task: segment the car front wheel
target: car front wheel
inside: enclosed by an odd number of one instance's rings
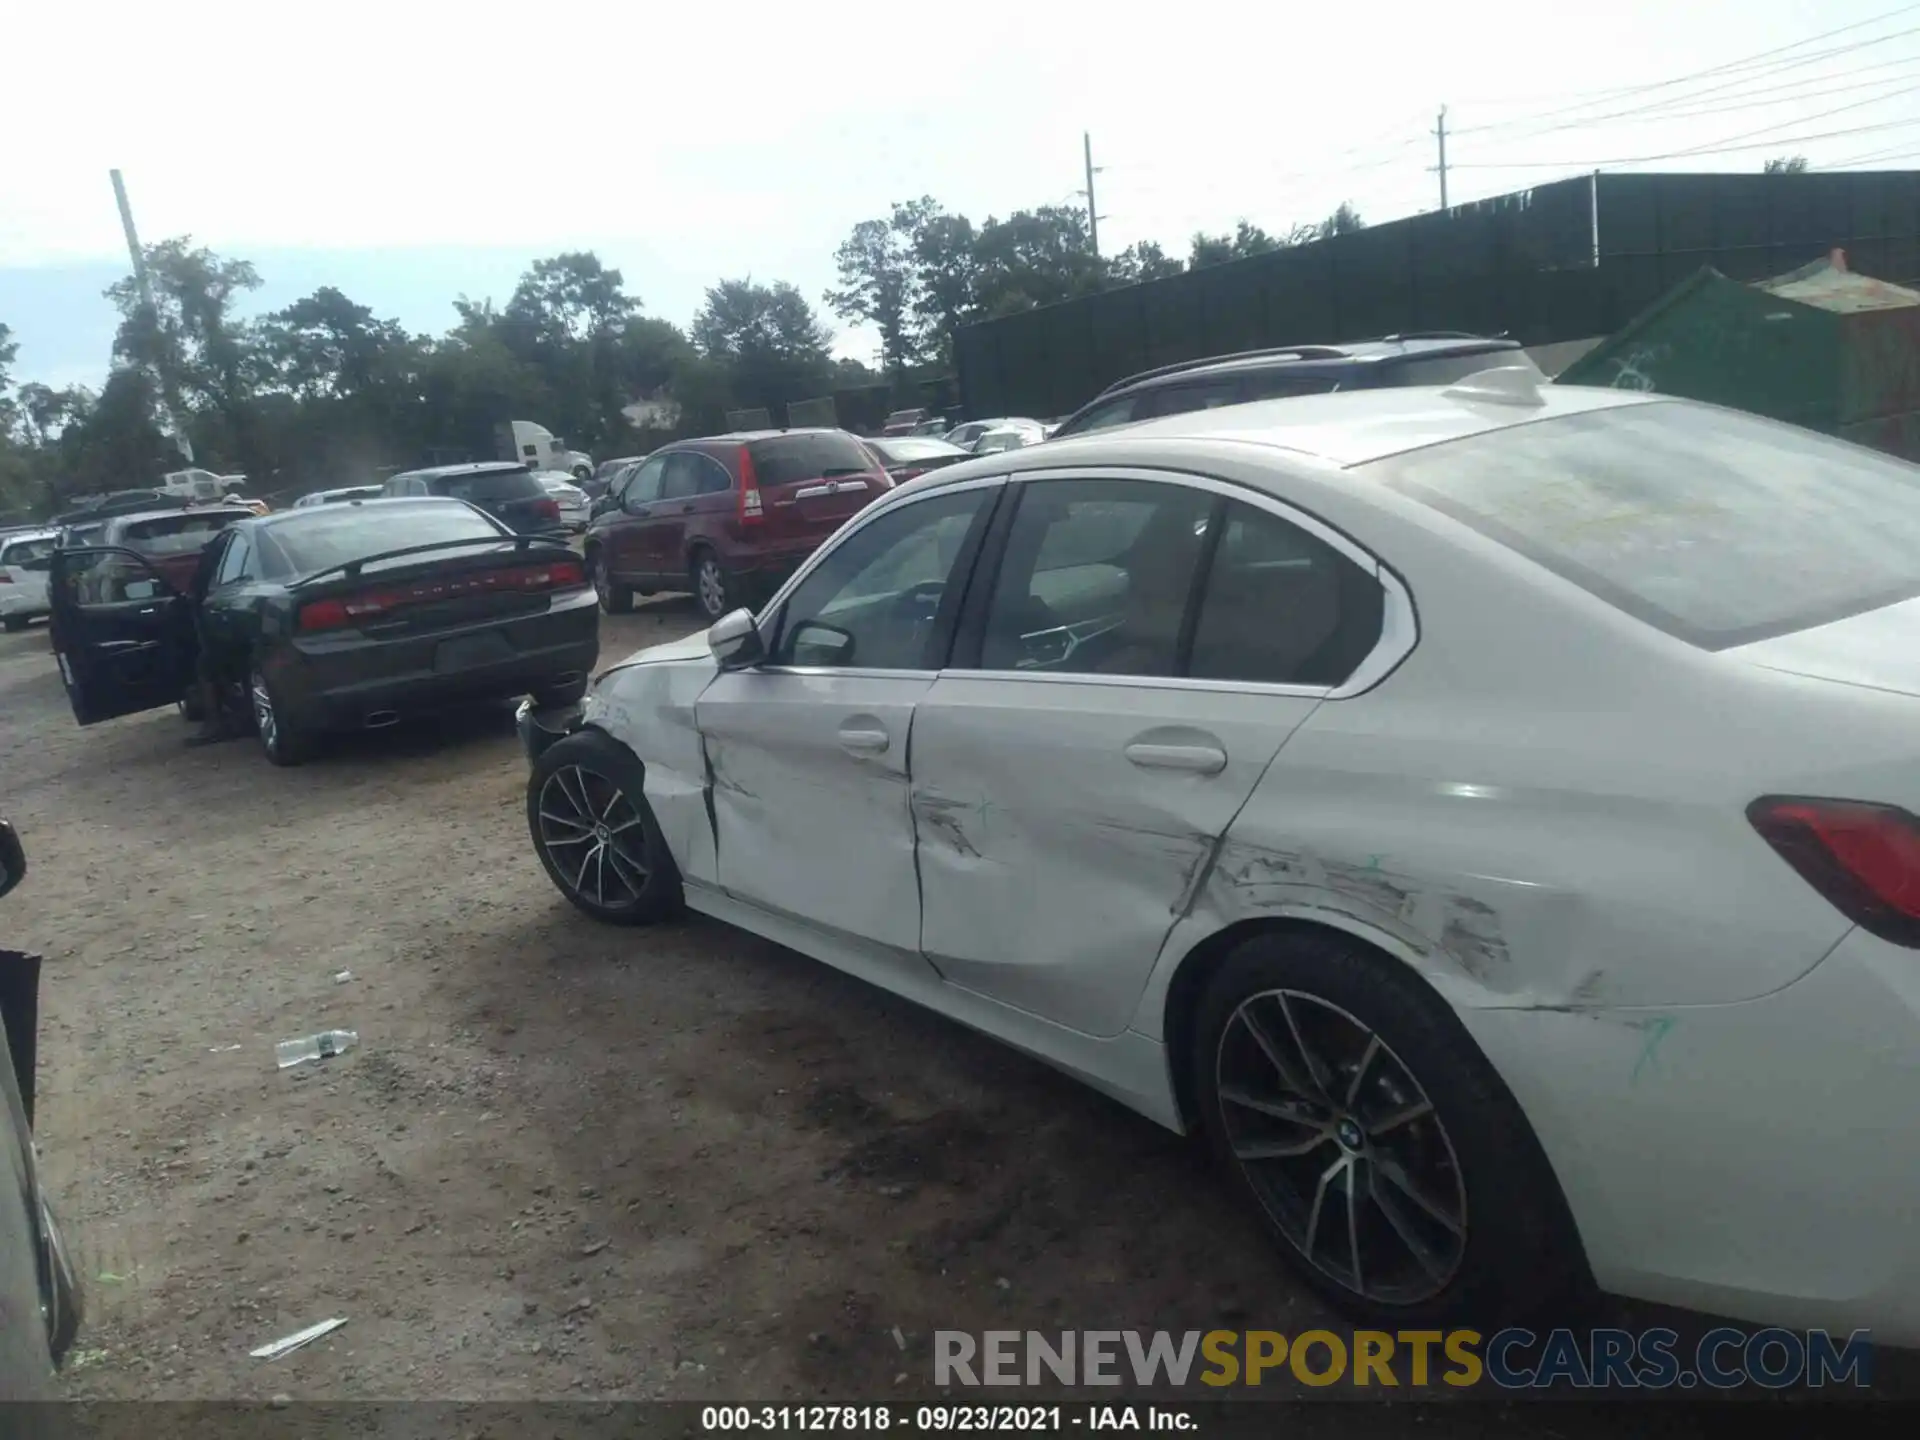
[[[589,729],[576,732],[544,749],[532,768],[527,789],[527,821],[534,846],[549,877],[571,903],[594,918],[611,923],[633,925],[651,923],[678,913],[683,896],[676,865],[643,792],[644,773],[636,756],[603,732]]]
[[[1584,1281],[1584,1260],[1558,1184],[1519,1106],[1445,1003],[1404,966],[1349,939],[1317,931],[1256,935],[1230,954],[1204,990],[1193,1038],[1193,1087],[1213,1149],[1256,1203],[1294,1269],[1327,1301],[1361,1322],[1409,1329],[1460,1321],[1491,1330],[1575,1298]]]

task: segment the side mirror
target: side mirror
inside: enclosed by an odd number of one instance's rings
[[[708,631],[709,647],[721,670],[735,670],[747,668],[760,662],[764,657],[764,649],[753,614],[749,609],[741,608],[722,617]]]
[[[27,864],[23,845],[17,833],[9,822],[0,821],[0,897],[16,887],[25,876]]]

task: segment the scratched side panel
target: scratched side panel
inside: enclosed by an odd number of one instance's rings
[[[1287,736],[1319,701],[1317,697],[986,677],[943,673],[915,714],[912,769],[925,954],[950,982],[1089,1035],[1116,1036],[1125,1028],[1167,935],[1228,825]],[[1137,746],[1219,751],[1225,763],[1213,775],[1142,765],[1127,754]]]
[[[632,750],[646,768],[644,792],[682,876],[697,883],[717,884],[717,859],[707,794],[707,767],[695,717],[696,702],[718,671],[710,656],[630,665],[606,673],[586,699],[583,709],[585,724],[600,728]]]

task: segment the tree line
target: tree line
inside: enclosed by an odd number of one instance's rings
[[[493,455],[498,422],[531,418],[595,457],[644,452],[674,435],[722,430],[728,414],[869,387],[915,404],[923,383],[949,370],[956,331],[974,321],[1348,232],[1364,223],[1348,204],[1323,221],[1274,235],[1244,221],[1230,234],[1194,234],[1183,258],[1143,241],[1105,258],[1094,253],[1084,210],[1050,205],[976,223],[923,196],[855,226],[835,255],[839,283],[822,298],[838,319],[871,325],[879,336],[878,368],[832,355],[833,330],[793,284],[729,278],[713,285],[686,328],[648,314],[621,274],[590,252],[567,252],[533,262],[504,303],[457,297],[454,324],[441,335],[416,334],[329,286],[264,316],[246,317],[246,298],[263,283],[254,265],[178,237],[144,247],[151,304],[130,274],[104,292],[120,314],[108,377],[100,389],[13,382],[18,345],[0,321],[0,522],[44,514],[79,496],[148,485],[182,462],[166,433],[176,422],[202,468],[249,475],[252,493],[268,497],[369,480],[396,467]]]

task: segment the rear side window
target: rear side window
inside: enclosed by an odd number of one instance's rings
[[[489,471],[443,477],[439,485],[440,494],[477,504],[545,498],[545,490],[529,471],[523,470]]]
[[[1721,649],[1824,624],[1920,595],[1920,467],[1803,429],[1711,407],[1655,401],[1536,421],[1374,462],[1365,467],[1393,487],[1482,533],[1643,621],[1703,649]]]
[[[1193,677],[1258,683],[1333,686],[1347,679],[1377,644],[1383,623],[1384,593],[1376,578],[1319,538],[1280,517],[1239,502],[1228,503],[1224,528],[1205,584],[1187,674]]]
[[[870,473],[875,468],[872,460],[857,440],[846,434],[793,434],[752,442],[748,448],[757,482],[762,487],[782,486],[835,476]]]
[[[1243,379],[1244,399],[1251,401],[1330,393],[1340,388],[1342,382],[1340,376],[1323,373],[1313,374],[1289,374],[1282,370],[1251,374]]]
[[[269,533],[296,572],[308,573],[414,546],[467,539],[486,540],[502,538],[501,527],[481,513],[462,506],[431,504],[382,506],[362,508],[318,508],[306,515],[275,524]]]
[[[122,533],[122,540],[130,548],[153,555],[172,555],[192,553],[203,549],[210,538],[245,516],[235,513],[213,512],[172,516],[129,523]]]
[[[1519,367],[1531,370],[1543,383],[1546,379],[1523,349],[1516,349],[1466,354],[1441,354],[1410,359],[1370,367],[1375,373],[1374,385],[1388,387],[1448,385],[1490,369]]]
[[[1134,411],[1134,418],[1140,419],[1189,413],[1237,403],[1241,398],[1241,383],[1237,377],[1205,383],[1171,386],[1145,393]]]
[[[15,542],[0,548],[0,567],[16,566],[27,570],[45,570],[50,568],[50,557],[55,547],[55,541],[51,538]]]

